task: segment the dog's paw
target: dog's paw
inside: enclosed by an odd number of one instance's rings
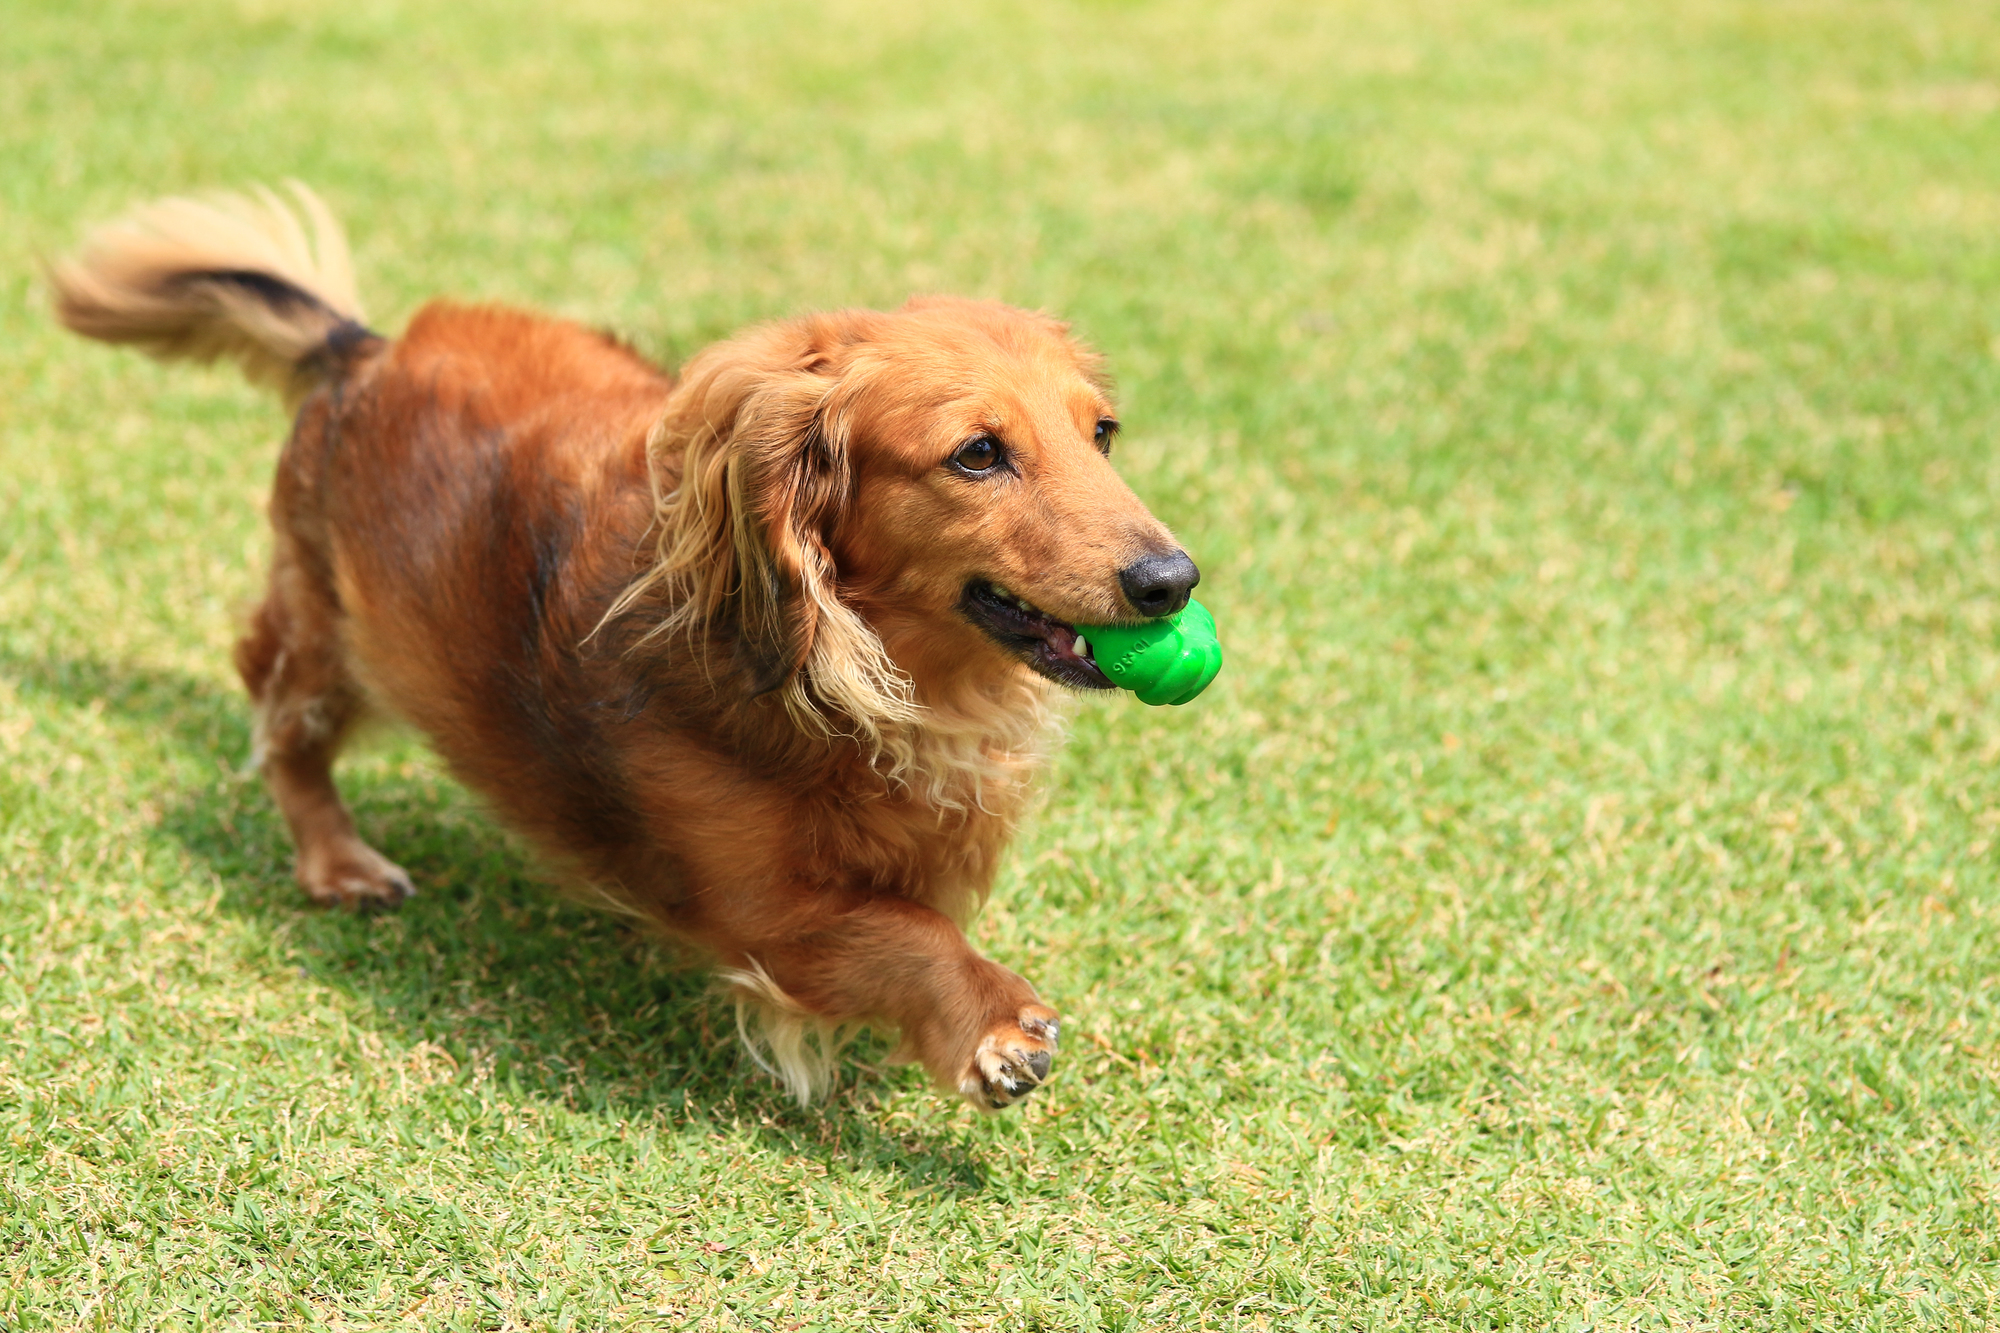
[[[350,839],[300,857],[297,879],[316,904],[364,909],[397,907],[416,894],[407,872],[358,839]]]
[[[959,1092],[981,1110],[999,1110],[1025,1097],[1049,1077],[1058,1043],[1059,1021],[1055,1012],[1039,1005],[1027,1005],[1014,1017],[995,1025],[984,1034],[975,1049],[969,1070],[959,1083]]]

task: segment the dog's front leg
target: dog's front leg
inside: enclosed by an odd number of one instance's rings
[[[903,1031],[902,1053],[922,1064],[940,1085],[956,1091],[981,1109],[996,1110],[1019,1100],[1048,1078],[1056,1050],[1059,1021],[1024,978],[975,952],[956,923],[935,910],[894,894],[796,882],[701,895],[704,918],[693,932],[705,937],[733,966],[758,968],[793,1002],[828,1023],[879,1020],[895,1024]]]

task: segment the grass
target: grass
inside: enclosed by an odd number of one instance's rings
[[[0,28],[0,1054],[0,1324],[8,1328],[1396,1329],[1401,1328],[1990,1328],[2000,1323],[2000,711],[2000,83],[2000,16],[1962,3],[1118,3],[571,3],[16,1]],[[748,1064],[704,982],[611,920],[560,902],[418,745],[392,736],[347,767],[364,829],[415,872],[424,895],[400,915],[358,919],[303,904],[269,803],[239,772],[248,732],[226,652],[264,560],[259,502],[283,422],[230,374],[168,370],[57,334],[34,265],[138,196],[290,175],[313,181],[349,219],[377,325],[393,329],[432,292],[535,303],[619,329],[668,362],[754,318],[944,288],[1062,310],[1110,356],[1122,384],[1126,475],[1196,551],[1232,657],[1218,686],[1187,710],[1091,701],[977,936],[1066,1012],[1061,1077],[1020,1113],[983,1120],[867,1054],[830,1105],[800,1112]]]

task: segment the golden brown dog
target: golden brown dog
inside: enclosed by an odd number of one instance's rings
[[[703,351],[676,380],[608,338],[566,322],[506,309],[432,303],[393,341],[364,327],[339,230],[315,198],[298,191],[313,236],[277,198],[162,201],[91,237],[80,256],[51,270],[60,318],[76,332],[169,357],[231,357],[284,391],[296,414],[270,502],[276,546],[268,593],[235,657],[255,706],[257,756],[296,843],[298,879],[316,902],[395,904],[413,891],[403,871],[359,838],[330,776],[342,740],[371,712],[407,721],[552,864],[708,951],[764,1018],[764,1054],[802,1100],[823,1076],[832,1032],[868,1020],[898,1026],[906,1055],[981,1108],[1006,1106],[1048,1077],[1059,1021],[1024,979],[973,951],[960,928],[983,900],[1051,735],[1053,684],[1107,688],[1071,624],[1131,621],[1177,610],[1199,575],[1106,460],[1115,423],[1096,360],[1054,319],[996,304],[928,297],[889,313],[850,309],[766,325]]]

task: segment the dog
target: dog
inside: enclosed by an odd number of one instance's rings
[[[1058,729],[1062,691],[1111,689],[1074,625],[1136,622],[1178,611],[1200,577],[1193,560],[1121,480],[1108,459],[1118,425],[1100,360],[1053,317],[986,301],[921,296],[893,311],[839,310],[765,324],[703,350],[674,378],[612,337],[551,317],[488,305],[429,303],[394,340],[366,326],[341,229],[317,196],[295,184],[290,202],[272,193],[158,201],[99,231],[48,273],[58,318],[75,333],[170,358],[229,359],[282,394],[293,419],[269,503],[275,545],[267,591],[234,655],[254,708],[254,757],[291,832],[298,882],[316,903],[395,906],[414,892],[408,874],[360,838],[331,776],[342,743],[371,714],[411,724],[548,866],[703,951],[761,1025],[750,1052],[803,1102],[825,1086],[841,1034],[870,1023],[900,1030],[897,1054],[982,1110],[1014,1104],[1050,1077],[1060,1020],[1025,979],[974,951],[962,928],[984,899]]]

